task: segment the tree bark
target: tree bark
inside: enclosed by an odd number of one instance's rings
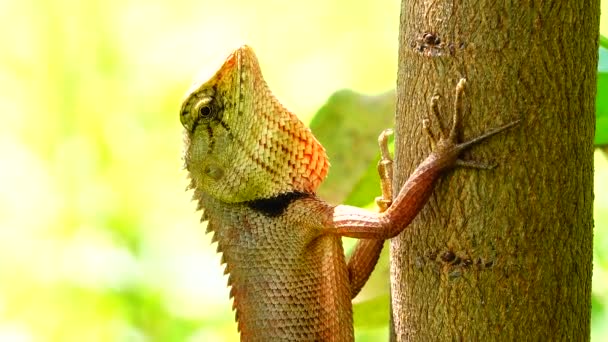
[[[508,340],[584,341],[590,338],[590,321],[592,255],[593,145],[600,0],[524,1],[402,1],[402,5],[397,94],[395,189],[400,187],[415,167],[431,150],[422,126],[432,95],[439,94],[442,125],[448,127],[452,116],[455,86],[461,77],[467,78],[461,138],[466,139],[518,118],[522,120],[518,126],[471,149],[462,158],[498,164],[494,170],[455,169],[438,181],[434,195],[406,232],[391,241],[391,288],[395,338],[399,341],[485,341]]]

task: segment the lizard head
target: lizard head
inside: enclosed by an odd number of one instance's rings
[[[180,111],[180,120],[185,129],[185,166],[192,180],[191,186],[223,202],[236,203],[274,197],[283,193],[296,192],[313,193],[326,176],[329,165],[324,149],[311,133],[297,117],[282,106],[272,94],[263,79],[257,58],[249,46],[242,46],[231,54],[214,76],[204,83],[195,85],[185,98]]]

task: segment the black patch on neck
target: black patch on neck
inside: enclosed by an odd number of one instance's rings
[[[306,193],[294,191],[295,192],[290,192],[281,194],[277,196],[269,198],[255,200],[246,202],[247,206],[254,210],[259,212],[268,217],[276,217],[282,215],[287,208],[293,201],[311,196],[311,195]]]

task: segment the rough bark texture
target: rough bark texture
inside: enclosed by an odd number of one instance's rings
[[[589,339],[592,259],[593,144],[599,14],[599,0],[525,1],[403,1],[402,5],[399,60],[397,113],[396,190],[431,148],[422,128],[422,119],[429,109],[431,95],[439,93],[442,123],[447,128],[453,110],[454,88],[460,77],[468,78],[462,131],[465,138],[518,118],[523,119],[519,126],[467,152],[464,158],[495,163],[499,166],[491,171],[458,169],[442,179],[429,203],[405,233],[391,241],[392,306],[397,341],[478,341],[515,340],[580,341]]]

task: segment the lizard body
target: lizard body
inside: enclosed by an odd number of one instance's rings
[[[257,58],[249,47],[243,46],[232,53],[213,77],[206,82],[195,86],[188,94],[182,105],[180,118],[185,130],[185,166],[191,178],[189,188],[194,189],[194,198],[204,212],[201,221],[208,221],[207,230],[212,232],[228,274],[230,291],[242,341],[298,340],[353,341],[351,300],[363,285],[373,269],[384,240],[396,236],[410,223],[429,198],[435,182],[443,172],[463,162],[457,158],[464,149],[515,124],[505,125],[464,143],[456,140],[463,80],[459,84],[452,131],[435,142],[435,150],[415,170],[388,209],[380,214],[350,206],[329,204],[315,196],[315,191],[326,175],[329,165],[324,149],[298,118],[282,106],[271,93],[262,77]],[[362,238],[350,260],[346,261],[341,241],[342,236]]]

